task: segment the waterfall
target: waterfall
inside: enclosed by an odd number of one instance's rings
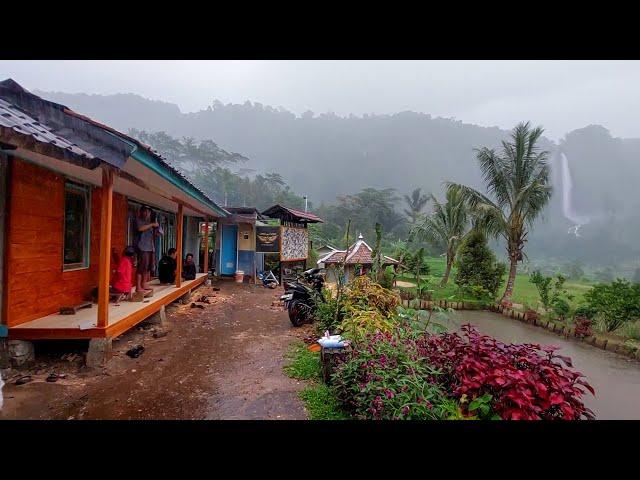
[[[581,216],[575,212],[572,202],[572,180],[567,157],[563,152],[560,156],[561,166],[562,188],[562,194],[563,214],[568,220],[575,224],[569,229],[568,233],[573,233],[576,237],[580,236],[578,232],[580,227],[590,222],[590,217]]]

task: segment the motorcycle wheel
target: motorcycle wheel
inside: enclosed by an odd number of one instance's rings
[[[305,321],[305,319],[303,311],[300,307],[300,302],[297,300],[292,300],[289,304],[288,308],[288,312],[289,318],[294,327],[298,327],[302,325]]]

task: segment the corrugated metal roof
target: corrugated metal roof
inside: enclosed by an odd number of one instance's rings
[[[282,216],[288,214],[294,218],[294,219],[303,223],[323,223],[323,220],[319,217],[309,212],[305,212],[294,209],[277,204],[262,212],[263,215],[273,218],[282,218]]]
[[[69,151],[71,158],[64,157],[69,161],[80,160],[73,163],[78,163],[87,168],[96,168],[101,161],[119,168],[123,167],[132,149],[129,145],[102,129],[89,124],[65,113],[66,106],[51,102],[31,93],[12,80],[8,79],[0,82],[0,98],[17,110],[27,116],[33,121],[29,123],[42,134],[37,137],[31,135],[37,147],[49,145],[57,148],[57,142],[62,142],[62,148],[72,145],[91,155],[92,162],[86,163],[88,157]],[[45,127],[50,136],[43,133]],[[57,140],[57,137],[65,141]],[[42,125],[43,129],[37,127]]]
[[[185,191],[193,190],[196,194],[195,198],[208,205],[222,216],[228,214],[167,160],[149,146],[130,136],[76,112],[63,105],[43,99],[29,92],[11,78],[0,82],[0,140],[11,144],[20,143],[20,146],[57,158],[64,159],[91,169],[97,168],[102,161],[121,169],[137,146],[149,153],[157,164],[180,183]],[[25,145],[24,138],[31,140]],[[16,137],[22,142],[15,142]]]
[[[100,161],[93,155],[67,139],[55,133],[52,128],[36,120],[14,105],[0,98],[0,138],[9,144],[21,147],[38,143],[38,148],[33,148],[39,153],[47,154],[56,158],[67,160],[73,160],[77,163],[93,168],[97,167]]]
[[[83,150],[76,145],[64,138],[53,133],[52,129],[46,125],[42,124],[6,101],[0,99],[0,125],[12,129],[18,133],[31,136],[36,140],[42,142],[49,142],[61,148],[67,149],[78,155],[94,158],[92,154]]]

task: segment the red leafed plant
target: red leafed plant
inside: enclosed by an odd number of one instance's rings
[[[594,418],[593,412],[585,407],[581,399],[587,390],[596,395],[593,389],[585,380],[581,373],[573,371],[570,358],[554,353],[559,347],[543,346],[536,344],[505,344],[491,337],[480,334],[472,325],[463,325],[462,329],[463,335],[456,333],[423,336],[419,341],[419,352],[434,367],[441,371],[441,375],[434,375],[433,380],[457,398],[466,398],[471,401],[484,395],[491,395],[491,409],[502,419],[520,420],[557,419],[573,420]]]
[[[582,337],[589,336],[593,334],[591,326],[593,322],[587,318],[583,317],[576,317],[574,321],[576,325],[575,330],[576,335]]]

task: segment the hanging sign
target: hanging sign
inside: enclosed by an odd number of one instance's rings
[[[256,252],[271,252],[276,253],[280,251],[280,227],[268,226],[256,226]]]

